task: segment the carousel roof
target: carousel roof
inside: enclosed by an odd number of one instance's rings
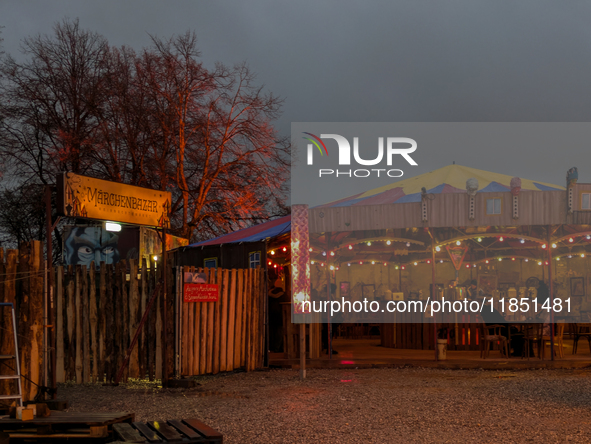
[[[320,207],[342,207],[364,205],[374,205],[394,203],[400,203],[421,202],[421,188],[426,188],[428,194],[456,193],[466,193],[466,181],[475,178],[478,182],[478,193],[497,192],[506,192],[511,190],[511,182],[513,176],[452,164],[428,173],[402,180],[339,200],[319,206]],[[521,191],[542,191],[562,190],[566,188],[551,184],[521,178]]]

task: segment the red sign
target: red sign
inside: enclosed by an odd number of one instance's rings
[[[184,302],[217,302],[219,293],[217,284],[189,283],[184,283]]]

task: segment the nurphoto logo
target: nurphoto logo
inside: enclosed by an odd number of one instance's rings
[[[378,146],[377,155],[372,159],[362,158],[360,153],[359,138],[353,136],[353,155],[354,163],[363,166],[373,166],[380,165],[385,158],[387,167],[393,166],[394,157],[399,155],[409,164],[414,166],[418,165],[410,155],[417,150],[417,143],[414,139],[403,137],[378,137]],[[308,141],[307,148],[307,165],[313,165],[316,150],[322,156],[330,156],[326,145],[322,139],[331,139],[337,142],[338,148],[338,166],[351,165],[351,145],[346,137],[336,134],[323,134],[319,137],[311,133],[305,132],[304,139]],[[320,168],[318,171],[319,177],[329,176],[338,177],[368,177],[373,176],[398,178],[403,176],[403,170],[399,169],[381,168],[340,169]],[[386,148],[384,151],[384,139],[386,139]]]

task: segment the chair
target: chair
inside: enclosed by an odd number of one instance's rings
[[[578,346],[579,339],[584,338],[588,340],[590,350],[591,348],[591,323],[576,323],[572,325],[574,329],[573,340],[573,354],[576,354]]]
[[[489,354],[491,344],[499,343],[499,350],[505,357],[509,357],[508,342],[507,337],[503,336],[501,333],[502,326],[498,324],[494,324],[490,325],[480,324],[481,343],[481,359],[486,359]]]
[[[555,326],[554,343],[558,348],[558,354],[560,358],[564,358],[563,344],[563,340],[565,324],[563,323],[556,323]],[[547,335],[541,337],[541,355],[542,359],[544,358],[546,345],[548,344],[552,344],[552,337]]]
[[[541,354],[542,332],[543,324],[535,323],[526,326],[523,331],[524,337],[524,341],[522,353],[522,358],[526,356],[529,361],[530,354],[530,348],[533,349],[532,345],[536,344],[538,351],[538,357],[541,358]]]

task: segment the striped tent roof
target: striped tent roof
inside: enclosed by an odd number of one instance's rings
[[[425,187],[428,193],[432,194],[449,193],[466,193],[466,180],[473,178],[478,180],[478,193],[511,191],[510,183],[513,176],[486,171],[454,164],[421,175],[402,180],[368,191],[361,193],[323,205],[318,207],[341,207],[361,205],[377,205],[381,204],[419,202],[421,201],[421,188]],[[521,178],[521,191],[530,191],[564,190],[566,188],[555,185]]]

